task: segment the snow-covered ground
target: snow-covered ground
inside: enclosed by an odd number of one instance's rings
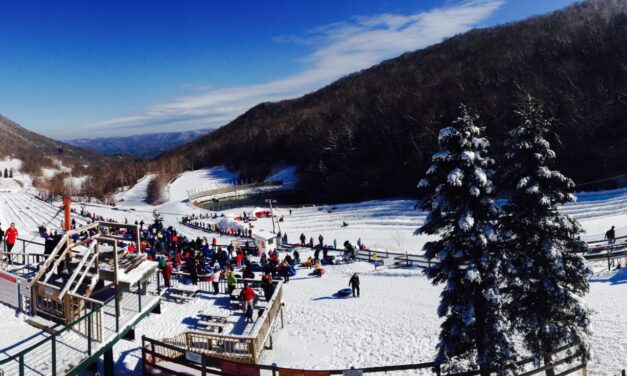
[[[300,271],[284,288],[285,314],[286,327],[274,336],[274,349],[265,353],[262,363],[305,368],[341,368],[430,361],[434,354],[440,322],[436,315],[441,286],[433,287],[419,270],[385,269],[375,272],[369,263],[356,263],[351,265],[329,266],[323,278],[311,278],[306,271]],[[413,236],[413,232],[424,221],[424,214],[413,210],[414,200],[395,199],[319,207],[293,208],[291,213],[279,203],[275,213],[284,216],[281,228],[293,242],[302,233],[317,240],[318,234],[323,234],[326,243],[361,240],[368,246],[392,251],[405,250],[417,252],[428,238]],[[592,359],[589,365],[589,375],[613,375],[626,368],[627,334],[627,272],[596,273],[591,280],[591,290],[585,301],[594,309],[592,321]],[[221,310],[210,298],[200,298],[190,305],[163,302],[161,315],[152,315],[136,327],[138,341],[120,342],[115,349],[120,374],[141,375],[140,349],[141,334],[156,338],[170,337],[189,328],[190,320],[201,310]],[[600,239],[611,225],[617,225],[617,235],[627,235],[627,189],[595,193],[579,193],[578,202],[561,209],[580,220],[586,230],[588,239]],[[169,201],[156,207],[163,216],[166,224],[176,226],[188,237],[209,236],[202,232],[185,228],[177,223],[182,215],[208,213],[187,203],[187,191],[197,188],[217,187],[235,177],[227,171],[221,169],[187,172],[169,184]],[[0,193],[0,221],[4,226],[13,220],[22,232],[32,234],[40,223],[54,213],[54,207],[41,202],[24,192]],[[108,218],[151,221],[154,208],[143,202],[149,178],[144,178],[129,190],[117,195],[118,208],[95,205],[86,208]],[[362,284],[362,298],[337,299],[332,296],[338,290],[347,287],[352,272],[360,272]],[[271,231],[272,225],[268,218],[254,222],[254,231]],[[227,210],[226,215],[234,216],[254,208]],[[17,338],[0,341],[2,349],[10,346]],[[340,227],[345,220],[349,227]],[[601,263],[594,270],[604,269]],[[0,310],[1,317],[8,314]]]

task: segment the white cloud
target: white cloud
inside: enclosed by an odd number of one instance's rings
[[[468,0],[452,5],[414,14],[383,14],[366,17],[356,17],[351,20],[318,27],[305,37],[286,37],[281,40],[313,44],[319,46],[309,55],[302,58],[307,68],[300,73],[281,79],[262,84],[215,89],[205,91],[191,90],[189,95],[176,98],[170,103],[151,105],[136,113],[87,125],[93,131],[99,133],[124,133],[124,129],[130,132],[139,128],[150,128],[154,130],[179,130],[222,126],[258,103],[296,97],[319,88],[347,74],[367,68],[388,58],[437,43],[448,37],[468,30],[487,18],[502,5],[503,0]]]

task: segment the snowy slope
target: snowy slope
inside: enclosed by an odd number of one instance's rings
[[[340,368],[427,361],[432,359],[440,322],[435,313],[441,287],[433,287],[417,270],[389,269],[374,272],[369,264],[358,263],[347,266],[331,266],[323,278],[312,278],[303,270],[285,286],[285,311],[286,327],[275,336],[274,349],[264,354],[263,363],[311,368]],[[323,234],[326,242],[362,239],[366,245],[394,250],[405,249],[418,251],[427,238],[412,236],[413,231],[423,222],[424,214],[413,210],[414,200],[379,200],[331,207],[307,207],[290,210],[280,207],[275,212],[285,218],[281,228],[293,242],[303,232],[317,241],[318,234]],[[627,272],[607,274],[598,272],[591,280],[591,291],[585,300],[594,309],[591,338],[593,357],[589,365],[590,375],[612,375],[627,367],[623,354],[627,346],[627,302]],[[617,235],[627,235],[627,230],[622,224],[627,218],[627,189],[603,192],[578,194],[579,201],[562,209],[580,220],[588,231],[587,238],[598,239],[613,223],[619,228]],[[202,232],[181,227],[177,223],[181,215],[206,212],[186,202],[186,190],[201,186],[226,184],[232,177],[221,170],[186,173],[170,184],[170,200],[157,208],[164,217],[166,224],[176,226],[189,237],[210,236]],[[50,218],[58,209],[42,202],[23,192],[0,193],[0,222],[15,221],[21,232],[32,234],[41,222]],[[190,319],[200,310],[217,309],[211,300],[202,299],[189,306],[164,302],[161,315],[153,315],[137,326],[137,339],[143,334],[157,338],[167,337],[189,328]],[[142,202],[148,178],[117,197],[124,199],[119,209],[92,204],[88,209],[109,218],[151,221],[153,207]],[[139,340],[132,342],[121,342],[115,349],[120,374],[141,375]],[[350,275],[356,271],[361,273],[362,297],[358,299],[334,299],[331,294],[347,286]],[[272,229],[270,219],[261,219],[255,222],[255,231]],[[228,214],[238,214],[248,209],[231,210]],[[349,227],[341,228],[341,221],[349,222]],[[595,270],[603,270],[602,263],[595,266]]]

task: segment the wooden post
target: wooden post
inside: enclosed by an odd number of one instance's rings
[[[116,293],[118,290],[118,253],[117,240],[114,240],[113,248],[114,258],[114,282]]]
[[[63,199],[64,213],[64,231],[67,232],[71,230],[71,221],[70,208],[71,198],[67,197]]]
[[[284,326],[283,313],[283,309],[281,304],[280,312],[281,322],[281,327],[283,330]]]
[[[140,232],[140,228],[138,224],[136,227],[136,232],[137,250],[138,254],[141,253],[142,253],[141,246]]]

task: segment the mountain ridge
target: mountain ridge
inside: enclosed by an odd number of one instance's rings
[[[363,199],[395,195],[416,195],[415,185],[428,166],[436,143],[438,130],[456,117],[459,104],[464,103],[479,112],[498,157],[503,153],[498,142],[515,123],[514,108],[519,97],[529,94],[539,100],[555,122],[555,132],[562,141],[554,145],[558,154],[557,167],[579,182],[615,175],[627,156],[627,138],[623,119],[627,118],[627,68],[627,0],[591,1],[574,5],[553,13],[495,27],[472,30],[421,50],[409,52],[338,80],[316,91],[295,99],[257,105],[225,126],[191,143],[165,153],[157,159],[178,162],[178,167],[201,166],[225,165],[247,177],[260,178],[280,163],[295,165],[302,176],[302,187],[318,200]]]
[[[96,151],[107,155],[126,154],[144,158],[152,158],[163,152],[192,141],[213,131],[213,128],[176,132],[154,132],[129,136],[88,138],[78,138],[65,141],[71,145]]]

